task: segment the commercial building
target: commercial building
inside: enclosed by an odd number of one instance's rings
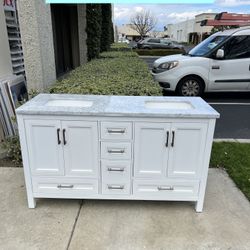
[[[129,39],[127,40],[132,41],[139,40],[141,38],[140,34],[134,29],[132,28],[132,24],[125,24],[123,25],[118,27],[118,41],[124,39]]]
[[[173,24],[169,24],[165,27],[168,37],[178,42],[183,42],[192,43],[196,44],[204,39],[211,31],[213,27],[214,26],[201,26],[201,21],[207,19],[207,20],[214,19],[216,15],[216,13],[201,13],[203,14],[196,15],[194,19],[190,19],[185,21]]]
[[[53,83],[57,78],[87,61],[86,30],[86,4],[73,4],[69,5],[61,4],[46,4],[44,0],[23,0],[21,1],[9,0],[3,2],[0,7],[0,30],[1,34],[0,41],[0,50],[1,54],[0,65],[0,78],[10,74],[24,74],[26,77],[28,89],[43,90]]]
[[[141,37],[139,33],[134,29],[133,30],[132,24],[125,24],[117,28],[118,36],[118,40],[127,39],[130,41],[135,41],[141,39]],[[145,37],[159,37],[159,38],[167,36],[165,31],[158,31],[152,30],[147,33]]]

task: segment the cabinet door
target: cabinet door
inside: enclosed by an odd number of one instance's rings
[[[56,120],[26,120],[25,123],[28,150],[30,167],[32,174],[37,175],[64,175],[63,151],[60,135],[61,128],[60,121]]]
[[[134,173],[135,177],[141,177],[158,178],[166,176],[167,167],[168,159],[168,153],[170,145],[168,139],[168,135],[170,132],[170,125],[165,123],[135,123],[135,139],[134,162]]]
[[[202,161],[204,153],[206,137],[207,129],[207,124],[203,123],[173,123],[171,130],[171,147],[169,151],[169,158],[168,177],[187,177],[194,178],[198,177],[202,168]]]
[[[92,176],[96,177],[98,168],[98,137],[97,122],[73,121],[62,121],[64,152],[65,167],[66,175],[87,176]]]

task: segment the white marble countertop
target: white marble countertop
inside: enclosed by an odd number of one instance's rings
[[[171,97],[139,96],[112,96],[90,95],[53,94],[39,94],[39,95],[27,102],[16,110],[16,114],[29,115],[62,115],[85,116],[98,116],[139,117],[180,118],[178,117],[195,118],[219,118],[220,114],[216,111],[201,98],[199,97]],[[148,108],[145,106],[145,102],[182,102],[191,104],[192,108],[188,109],[174,108],[169,109],[167,108]],[[61,100],[67,102],[68,100],[79,101],[92,101],[93,105],[90,107],[71,107],[66,104],[63,106],[47,106],[46,104],[52,100]]]

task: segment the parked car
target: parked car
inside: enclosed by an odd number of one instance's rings
[[[128,39],[124,38],[120,38],[118,41],[118,43],[124,43],[129,44],[130,42]]]
[[[183,45],[177,43],[177,42],[170,40],[172,39],[162,38],[146,38],[142,40],[140,40],[137,44],[137,48],[140,49],[177,49],[184,50],[184,49]]]
[[[250,91],[250,27],[233,29],[215,33],[199,44],[188,53],[162,57],[154,62],[152,73],[155,80],[159,82],[162,87],[167,90],[176,91],[179,95],[186,96],[199,96],[206,92],[229,91]]]

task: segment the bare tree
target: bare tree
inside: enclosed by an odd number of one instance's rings
[[[150,36],[154,37],[155,38],[160,37],[160,32],[155,30],[154,30],[150,32]]]
[[[143,38],[149,31],[153,30],[157,23],[157,20],[153,14],[148,10],[146,11],[141,11],[132,16],[130,20],[131,24],[131,28],[135,30],[140,34],[141,38]]]

